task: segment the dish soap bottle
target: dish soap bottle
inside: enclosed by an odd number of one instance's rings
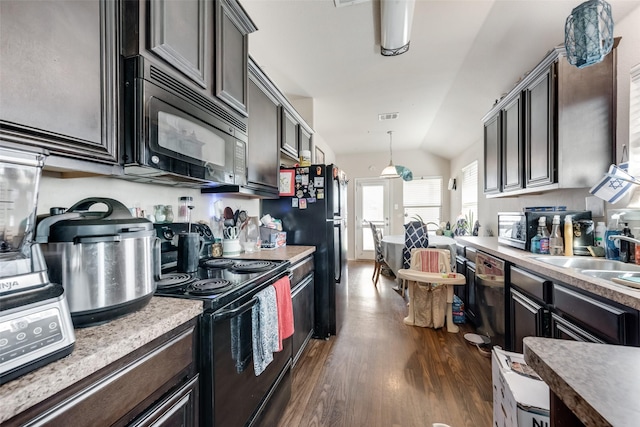
[[[539,220],[539,225],[538,223],[537,233],[531,240],[530,250],[533,253],[539,254],[541,248],[540,244],[542,236],[542,231],[540,225],[540,218]]]
[[[564,252],[566,256],[573,256],[573,232],[572,215],[566,215],[564,222]]]
[[[620,261],[627,263],[631,261],[631,254],[632,248],[631,247],[631,243],[625,240],[620,239],[620,250],[619,248]],[[627,223],[624,223],[624,227],[622,231],[622,235],[633,238],[634,236],[632,235]]]
[[[541,230],[540,247],[540,254],[550,254],[549,244],[550,244],[549,240],[550,236],[546,224],[546,217],[539,217],[539,226]]]
[[[605,246],[604,240],[607,229],[606,226],[604,222],[598,222],[596,227],[595,230],[594,242],[595,246],[604,248]]]
[[[563,239],[561,235],[560,228],[560,215],[554,215],[552,222],[552,230],[551,234],[549,238],[549,250],[551,255],[563,255]]]

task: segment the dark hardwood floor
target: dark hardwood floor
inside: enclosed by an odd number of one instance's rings
[[[393,290],[393,279],[381,275],[377,288],[372,284],[373,262],[349,262],[347,286],[347,312],[339,333],[328,340],[311,340],[293,371],[292,396],[278,427],[305,426],[431,427],[433,423],[444,423],[453,427],[470,426],[491,426],[492,420],[491,359],[481,355],[476,348],[464,341],[463,334],[472,330],[469,325],[461,325],[461,331],[456,334],[448,333],[445,328],[437,330],[404,325],[402,321],[407,311],[406,300]]]

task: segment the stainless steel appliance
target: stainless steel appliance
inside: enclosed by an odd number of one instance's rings
[[[487,336],[491,339],[491,345],[497,345],[505,349],[506,302],[505,287],[505,262],[481,251],[477,251],[476,258],[475,288],[476,296],[476,302],[475,307],[477,311],[476,321],[477,333]]]
[[[5,383],[37,368],[72,353],[75,341],[74,332],[63,288],[59,283],[50,283],[46,264],[39,245],[33,242],[38,191],[41,172],[46,157],[44,151],[26,151],[2,140],[0,147],[0,385]]]
[[[521,212],[498,212],[498,239],[499,243],[504,244],[528,251],[530,251],[530,247],[531,239],[537,234],[538,219],[543,216],[547,217],[547,224],[551,224],[551,220],[554,215],[560,215],[561,222],[560,229],[563,229],[565,215],[571,215],[574,221],[582,219],[591,219],[591,211],[525,211]]]
[[[245,185],[247,178],[246,154],[248,137],[245,123],[224,109],[157,67],[150,61],[140,55],[125,60],[124,127],[125,143],[124,170],[128,179],[144,182],[152,182],[200,188],[225,184]]]
[[[255,376],[252,353],[252,308],[256,301],[255,294],[288,274],[289,261],[253,261],[202,257],[196,274],[176,273],[172,262],[163,266],[163,274],[155,294],[160,296],[201,300],[205,306],[200,325],[200,397],[201,419],[206,420],[208,424],[217,427],[273,425],[289,400],[291,392],[292,337],[283,340],[283,350],[274,354],[274,359],[260,375]],[[165,234],[175,224],[164,224],[157,232]],[[163,249],[173,251],[170,245],[163,245]],[[177,223],[175,232],[182,227]],[[164,260],[173,258],[168,256]]]
[[[281,218],[283,225],[283,230],[287,232],[287,244],[315,246],[315,326],[314,337],[323,339],[336,334],[341,325],[346,303],[346,290],[347,206],[346,202],[347,186],[346,174],[335,165],[312,165],[308,167],[293,169],[295,183],[301,184],[295,190],[296,194],[292,197],[282,196],[278,199],[261,201],[262,214],[269,214],[275,218]]]
[[[62,214],[49,216],[39,221],[37,228],[37,240],[41,245],[52,280],[64,286],[74,325],[80,327],[96,325],[137,310],[146,305],[153,295],[160,272],[160,246],[151,222],[143,218],[135,218],[121,202],[107,198],[87,198],[77,203]],[[107,210],[89,210],[95,205],[106,206]]]

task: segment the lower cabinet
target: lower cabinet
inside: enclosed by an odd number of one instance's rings
[[[295,365],[306,347],[309,340],[313,335],[315,319],[314,311],[315,301],[314,297],[315,293],[314,270],[314,259],[313,255],[293,265],[291,269],[292,303],[295,329],[292,339],[292,365]]]
[[[197,317],[146,345],[39,404],[7,421],[3,426],[122,426],[128,425],[143,426],[195,426],[199,425],[198,414],[197,332]]]
[[[542,305],[529,298],[519,291],[512,287],[510,290],[510,307],[511,317],[510,315],[512,338],[512,350],[519,353],[523,353],[523,348],[522,339],[528,336],[548,336],[548,319],[549,311]]]
[[[603,342],[611,344],[638,346],[638,311],[614,302],[566,285],[554,283],[554,309],[555,315],[553,336],[565,335],[570,336],[569,329],[576,331],[577,339],[596,342]],[[577,334],[581,331],[587,332],[584,340],[579,338],[585,334]]]

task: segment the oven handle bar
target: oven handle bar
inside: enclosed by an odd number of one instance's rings
[[[223,310],[218,312],[214,314],[214,323],[219,321],[224,320],[240,315],[245,312],[252,308],[256,303],[258,301],[257,297],[253,297],[248,301],[240,306],[233,309]]]
[[[213,318],[214,322],[218,322],[224,320],[235,317],[242,314],[247,311],[255,305],[258,300],[255,296],[248,301],[240,306],[233,309],[222,310],[216,313],[214,313]],[[292,277],[292,273],[285,273],[277,276],[271,283],[273,283],[286,275],[288,275],[291,281]]]

